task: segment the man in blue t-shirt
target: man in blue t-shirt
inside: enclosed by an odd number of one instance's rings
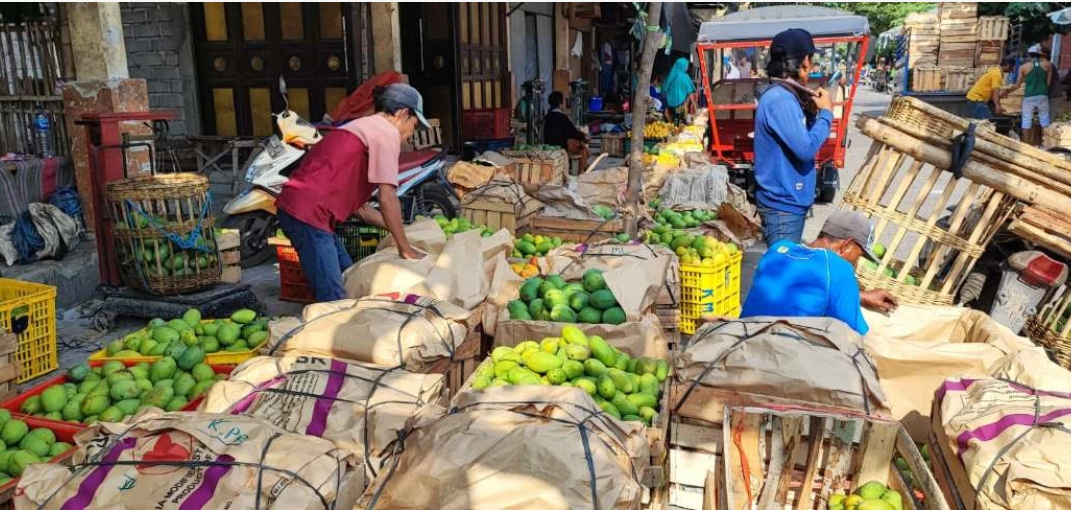
[[[895,298],[885,290],[875,290],[860,292],[853,269],[860,256],[866,256],[875,261],[879,260],[871,253],[872,231],[869,220],[863,213],[856,211],[835,211],[828,217],[818,238],[808,246],[783,240],[774,243],[761,259],[757,268],[752,285],[740,317],[766,316],[785,317],[832,317],[844,322],[862,335],[867,333],[868,327],[861,313],[861,305],[876,310],[886,312],[894,310],[897,305]]]
[[[813,95],[804,88],[811,76],[812,58],[816,51],[811,35],[805,30],[796,28],[782,31],[771,41],[770,60],[766,68],[769,78],[775,79],[759,99],[755,117],[754,137],[756,198],[765,240],[769,246],[781,240],[801,242],[806,215],[814,201],[816,180],[815,157],[829,135],[833,118],[831,98],[825,89],[819,88]]]

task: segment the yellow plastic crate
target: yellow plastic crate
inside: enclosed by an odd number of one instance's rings
[[[237,365],[257,355],[257,349],[252,349],[247,351],[229,352],[220,351],[215,353],[207,353],[205,356],[205,363],[213,365]],[[96,352],[89,356],[89,361],[106,361],[113,360],[136,363],[145,362],[151,363],[159,359],[162,356],[142,356],[118,358],[119,357],[108,357],[106,348]],[[140,330],[128,334],[128,336],[146,331],[149,328],[145,327]],[[212,322],[216,319],[207,319],[201,321],[202,324]],[[270,339],[270,331],[269,336],[262,345],[267,344]]]
[[[740,285],[742,253],[738,251],[721,264],[713,266],[691,265],[681,264],[681,311],[680,330],[686,334],[693,334],[698,327],[700,316],[713,315],[727,317],[737,317],[740,312]]]
[[[56,318],[56,288],[48,285],[3,278],[0,278],[0,330],[17,332],[18,342],[15,358],[19,366],[19,374],[16,381],[21,383],[58,368]]]

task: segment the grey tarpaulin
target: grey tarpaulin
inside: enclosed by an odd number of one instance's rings
[[[816,37],[870,34],[868,18],[829,8],[813,6],[792,6],[780,5],[737,12],[712,21],[704,22],[699,29],[698,42],[706,42],[760,40],[772,39],[776,34],[791,28],[804,28]]]
[[[75,247],[79,240],[79,226],[75,220],[53,205],[41,203],[31,203],[28,207],[38,234],[45,240],[45,246],[36,253],[38,260],[64,254]]]

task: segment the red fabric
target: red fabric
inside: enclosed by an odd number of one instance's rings
[[[42,178],[41,176],[43,202],[47,202],[52,193],[56,190],[58,181],[57,176],[63,158],[51,157],[41,159],[42,165]]]
[[[368,201],[375,187],[368,182],[368,150],[361,138],[347,130],[337,130],[329,133],[308,152],[297,170],[292,173],[277,201],[277,207],[297,219],[315,228],[328,232],[334,232],[335,223],[345,220]]]
[[[331,114],[332,121],[336,124],[374,114],[374,107],[373,92],[376,87],[381,86],[385,87],[395,83],[402,83],[402,75],[394,71],[388,71],[374,75],[365,81],[347,97],[343,99]]]

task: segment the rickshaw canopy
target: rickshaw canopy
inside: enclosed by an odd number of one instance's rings
[[[783,5],[779,6],[762,7],[738,12],[710,21],[702,23],[697,40],[700,43],[715,43],[719,42],[769,40],[782,31],[792,28],[804,28],[814,37],[859,36],[868,35],[870,30],[867,18],[831,8],[799,5],[795,6]]]

